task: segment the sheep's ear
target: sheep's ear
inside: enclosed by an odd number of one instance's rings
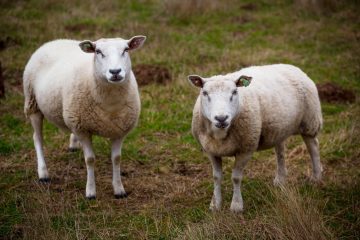
[[[239,77],[235,82],[236,86],[239,87],[246,87],[250,85],[252,78],[253,77],[243,75]]]
[[[85,40],[81,42],[80,41],[79,45],[82,50],[83,51],[87,53],[94,53],[95,51],[96,46],[95,43],[92,42],[88,40]]]
[[[146,40],[146,36],[144,36],[138,35],[140,36],[135,36],[131,38],[128,42],[129,51],[130,50],[134,50],[141,47],[145,41]]]
[[[189,75],[188,78],[189,82],[193,85],[197,87],[202,88],[204,86],[204,82],[205,82],[203,78],[197,75]]]

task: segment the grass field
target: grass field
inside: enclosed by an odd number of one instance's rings
[[[182,0],[95,1],[16,0],[0,2],[0,58],[5,79],[6,99],[0,100],[0,239],[261,239],[360,239],[360,103],[323,103],[324,127],[319,139],[325,179],[321,185],[310,185],[308,178],[311,168],[306,148],[299,137],[290,138],[287,142],[288,183],[285,189],[278,189],[272,186],[276,160],[272,150],[257,152],[246,168],[242,188],[246,212],[240,216],[230,214],[229,209],[232,191],[230,176],[233,159],[224,160],[224,209],[215,215],[208,210],[212,194],[211,166],[190,133],[192,110],[198,92],[187,83],[186,76],[194,73],[205,76],[235,71],[245,66],[275,63],[289,63],[299,66],[317,83],[332,82],[354,91],[358,100],[360,95],[360,10],[358,1],[321,0],[316,6],[306,3],[311,1],[281,1],[201,0]],[[38,183],[31,127],[23,113],[22,72],[29,57],[43,42],[58,38],[91,39],[118,36],[128,38],[139,33],[148,37],[143,49],[132,54],[133,65],[142,64],[160,65],[170,70],[173,81],[165,85],[153,84],[141,87],[142,112],[138,126],[125,141],[121,166],[125,188],[130,194],[128,198],[119,200],[112,198],[110,144],[104,139],[95,137],[97,196],[96,202],[85,199],[86,170],[82,152],[67,152],[69,134],[62,132],[49,123],[45,124],[45,153],[52,181],[46,185]]]

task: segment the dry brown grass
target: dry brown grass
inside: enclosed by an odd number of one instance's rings
[[[75,239],[87,239],[95,237],[99,239],[126,239],[130,238],[145,239],[151,235],[150,230],[143,226],[139,227],[136,223],[143,218],[152,220],[156,226],[156,232],[160,235],[162,231],[167,231],[169,236],[175,227],[172,218],[166,212],[171,211],[173,215],[179,213],[187,206],[191,206],[195,199],[205,199],[208,194],[200,189],[204,179],[210,179],[210,167],[207,163],[195,164],[188,162],[175,162],[170,164],[162,158],[154,159],[150,165],[135,161],[122,163],[122,178],[129,197],[122,200],[113,199],[113,191],[111,184],[110,164],[106,160],[104,156],[98,157],[96,167],[98,192],[96,201],[87,201],[84,197],[84,189],[86,174],[81,153],[66,153],[66,142],[67,136],[61,133],[62,137],[58,137],[60,144],[58,153],[52,153],[52,158],[49,162],[49,170],[51,174],[51,182],[45,185],[38,182],[33,172],[29,172],[26,180],[10,188],[27,194],[25,202],[20,195],[11,197],[18,199],[17,204],[23,215],[23,222],[15,226],[11,234],[6,239]],[[36,164],[34,160],[36,152],[32,151],[23,155],[26,160],[24,164],[12,163],[11,171],[23,169],[36,169]],[[138,215],[140,220],[134,220],[124,229],[115,227],[116,223],[126,221],[127,215],[131,216]],[[9,167],[1,163],[0,170],[4,173],[9,174]],[[94,217],[99,220],[93,222]]]
[[[259,216],[254,219],[248,220],[241,216],[234,215],[227,212],[222,212],[212,215],[208,215],[208,219],[201,223],[195,224],[188,224],[186,230],[182,235],[179,235],[178,239],[189,239],[193,240],[208,239],[273,239],[286,240],[290,239],[295,240],[309,240],[334,239],[331,232],[325,225],[325,220],[318,206],[318,204],[309,198],[303,198],[295,188],[287,188],[275,189],[268,187],[272,195],[273,201],[266,203],[267,210],[255,213]]]
[[[359,163],[360,161],[360,117],[360,98],[357,103],[354,105],[356,106],[353,113],[352,117],[354,120],[351,125],[350,128],[351,134],[349,134],[349,141],[352,147],[353,146],[355,150],[355,153],[353,157],[354,161],[356,158]]]

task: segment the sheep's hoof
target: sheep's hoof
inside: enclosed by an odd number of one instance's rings
[[[274,179],[273,181],[273,185],[276,187],[284,187],[286,182],[285,177],[281,177],[277,175]]]
[[[39,181],[40,183],[44,183],[45,184],[50,182],[50,178],[40,178]]]
[[[239,202],[232,202],[230,207],[230,211],[237,214],[240,213],[244,212],[243,211],[243,204]]]
[[[90,196],[86,196],[87,199],[90,200],[96,200],[96,196],[94,195]]]
[[[69,147],[68,150],[68,152],[75,152],[79,151],[79,148],[77,148]]]
[[[220,211],[220,207],[216,207],[212,205],[210,205],[209,208],[210,211],[215,212]]]
[[[242,214],[243,213],[243,209],[233,209],[235,208],[231,209],[230,207],[230,211],[235,214]]]
[[[220,211],[221,207],[221,202],[220,202],[216,204],[215,203],[214,197],[210,203],[209,210],[213,212]]]
[[[316,176],[312,175],[314,176],[310,176],[308,180],[310,183],[311,184],[315,185],[316,186],[320,186],[324,185],[324,183],[322,179],[321,175]]]
[[[118,199],[126,198],[128,195],[125,191],[124,193],[116,194],[114,194],[115,198]]]

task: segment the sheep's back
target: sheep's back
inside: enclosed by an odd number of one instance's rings
[[[258,148],[261,149],[272,147],[277,143],[284,140],[291,135],[300,133],[300,127],[307,115],[314,115],[318,114],[317,109],[309,107],[312,103],[308,102],[317,98],[317,92],[312,89],[313,83],[299,68],[289,65],[281,64],[272,65],[257,67],[252,67],[241,70],[242,74],[248,75],[253,77],[251,85],[247,88],[242,88],[241,92],[246,100],[251,103],[259,105],[261,115],[252,117],[260,117],[262,122]]]

